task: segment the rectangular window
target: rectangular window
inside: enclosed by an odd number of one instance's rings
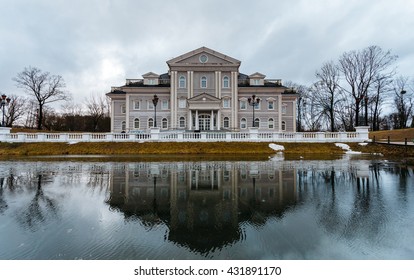
[[[140,110],[140,102],[138,101],[134,101],[134,110]]]
[[[122,114],[126,114],[126,106],[125,105],[121,105],[121,112]]]
[[[154,110],[154,106],[152,100],[151,100],[147,102],[148,106],[147,105],[148,110]]]
[[[274,110],[274,101],[268,101],[268,110]]]
[[[240,110],[246,110],[247,106],[247,104],[245,100],[241,100],[240,103]]]
[[[162,109],[164,110],[168,110],[168,100],[162,100]]]
[[[207,88],[207,77],[203,76],[202,78],[201,76],[200,84],[201,88]]]
[[[181,128],[185,128],[185,118],[184,117],[180,117],[179,122],[179,127]]]
[[[227,98],[223,100],[223,108],[230,108],[230,99]]]
[[[179,99],[179,108],[186,108],[186,100],[184,99]]]
[[[287,112],[287,106],[288,105],[284,104],[282,106],[282,114],[286,114]]]
[[[255,110],[260,110],[260,104],[262,103],[256,103],[254,107],[255,107]]]

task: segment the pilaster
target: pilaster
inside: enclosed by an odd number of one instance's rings
[[[111,131],[113,134],[114,130],[114,126],[115,114],[115,102],[112,98],[111,103]]]
[[[187,96],[189,100],[192,96],[192,83],[193,85],[192,75],[193,71],[187,71]]]
[[[129,94],[126,94],[126,109],[125,107],[126,113],[125,112],[126,121],[125,119],[126,123],[126,130],[129,131],[130,129],[129,122],[130,124],[129,118],[130,120],[130,98]]]
[[[233,129],[237,129],[239,127],[238,124],[238,89],[237,82],[238,84],[237,77],[237,72],[232,72],[231,75],[231,82],[232,110],[232,116],[231,120],[232,126]]]
[[[281,131],[282,123],[282,95],[279,95],[277,99],[278,111],[278,131],[281,132],[282,130]]]
[[[170,112],[171,110],[171,128],[174,129],[176,128],[177,118],[176,104],[177,102],[177,71],[171,71],[171,97],[170,101],[171,107]]]

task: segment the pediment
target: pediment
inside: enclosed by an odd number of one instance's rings
[[[240,66],[241,62],[238,60],[226,55],[221,53],[205,47],[201,47],[201,48],[194,50],[172,59],[166,62],[169,66],[180,65],[217,65]]]
[[[142,75],[143,78],[158,78],[159,76],[159,75],[153,72],[149,72],[147,73]]]
[[[258,72],[256,72],[254,73],[250,75],[249,74],[249,78],[258,78],[263,79],[267,76],[263,74]]]
[[[221,100],[220,99],[206,93],[202,93],[202,94],[195,96],[189,99],[188,100],[189,103],[203,102],[207,103],[216,102],[221,102]]]

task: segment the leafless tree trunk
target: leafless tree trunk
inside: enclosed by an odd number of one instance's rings
[[[13,80],[17,83],[17,86],[24,89],[28,93],[34,97],[38,105],[38,110],[37,127],[39,130],[42,129],[43,119],[43,113],[44,105],[50,103],[63,100],[69,100],[69,94],[62,89],[66,86],[62,77],[58,75],[52,75],[48,72],[43,72],[38,68],[29,66],[19,73],[17,75]]]
[[[399,76],[394,82],[394,105],[396,112],[396,117],[397,119],[395,125],[398,126],[394,128],[408,128],[408,122],[410,117],[413,113],[414,101],[414,91],[413,87],[410,82],[408,77]]]
[[[344,75],[346,82],[348,86],[343,88],[347,92],[354,98],[355,120],[355,126],[361,125],[359,120],[360,116],[361,103],[364,99],[368,102],[369,97],[368,95],[370,87],[372,87],[376,77],[380,75],[384,75],[398,56],[392,55],[390,51],[384,52],[379,46],[371,46],[359,51],[354,51],[346,52],[339,58],[340,70]],[[387,73],[393,72],[393,69]]]
[[[104,117],[109,115],[108,104],[106,98],[101,95],[93,95],[91,94],[89,98],[88,98],[86,102],[87,108],[88,109],[87,114],[91,117],[93,124],[93,130],[96,131],[98,126],[99,121]]]
[[[371,102],[372,122],[372,130],[374,131],[378,131],[380,127],[380,118],[382,105],[385,99],[383,94],[386,94],[390,92],[390,86],[392,82],[391,76],[387,76],[381,75],[383,76],[377,76],[374,81],[373,86],[373,93]]]
[[[316,72],[316,76],[319,80],[317,83],[317,88],[318,92],[317,101],[322,109],[324,114],[328,117],[330,125],[330,131],[336,131],[335,118],[335,112],[339,103],[341,100],[339,95],[341,90],[339,85],[340,73],[338,68],[333,61],[329,61],[331,62],[324,63],[320,70]]]
[[[8,106],[8,108],[6,116],[6,126],[11,127],[15,124],[15,122],[22,118],[24,115],[26,111],[26,100],[23,98],[18,96],[12,95],[10,96],[11,100]]]

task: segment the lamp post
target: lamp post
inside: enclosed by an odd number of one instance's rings
[[[1,126],[4,127],[5,127],[5,107],[8,106],[11,100],[11,99],[4,94],[1,97],[0,106],[2,110],[2,121]]]
[[[255,106],[259,104],[260,100],[260,98],[256,98],[256,95],[252,95],[252,97],[249,97],[248,100],[249,106],[250,104],[253,108],[253,127],[255,127]]]
[[[152,100],[154,107],[154,127],[157,127],[156,118],[156,107],[158,103],[159,98],[157,98],[159,97],[155,94]]]

